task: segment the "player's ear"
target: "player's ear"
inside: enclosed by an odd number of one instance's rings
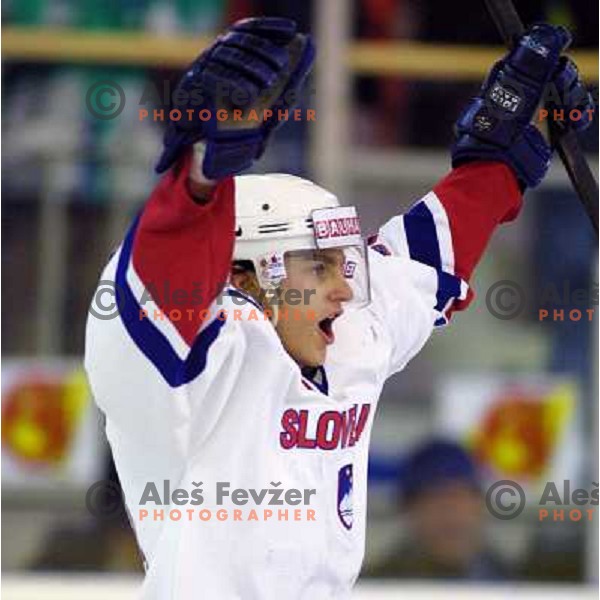
[[[244,289],[248,283],[250,276],[248,272],[236,270],[237,269],[232,269],[231,276],[231,282],[233,286],[237,288]]]
[[[233,286],[244,291],[253,297],[258,299],[260,292],[260,287],[255,273],[253,270],[242,268],[237,264],[233,264],[231,271],[231,282]]]

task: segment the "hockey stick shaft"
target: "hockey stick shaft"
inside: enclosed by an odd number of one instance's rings
[[[554,121],[549,121],[550,138],[556,148],[560,158],[564,165],[572,184],[592,223],[597,237],[598,233],[598,185],[584,155],[575,132]],[[512,0],[484,0],[489,12],[505,42],[510,46],[524,31],[524,26],[516,10]]]

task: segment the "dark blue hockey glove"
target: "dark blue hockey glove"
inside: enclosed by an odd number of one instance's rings
[[[158,173],[165,171],[175,162],[187,146],[203,141],[206,145],[202,168],[204,176],[214,180],[235,174],[249,167],[264,151],[269,136],[282,122],[277,113],[289,109],[298,101],[300,89],[313,64],[315,49],[310,36],[297,33],[296,24],[288,19],[262,17],[238,21],[194,62],[179,83],[172,98],[184,100],[173,107],[181,111],[182,119],[168,122],[163,151],[156,167]],[[232,117],[234,109],[247,115],[252,108],[260,113],[258,120],[234,122]],[[230,117],[226,121],[217,119],[219,110]],[[273,113],[263,120],[263,116],[268,109]]]
[[[571,128],[577,131],[583,131],[589,126],[593,118],[594,106],[593,98],[580,77],[577,67],[573,61],[564,56],[560,58],[558,69],[552,80],[552,86],[549,91],[543,114],[544,118],[560,122],[562,126]]]
[[[570,44],[571,36],[565,28],[542,24],[531,27],[502,60],[495,64],[483,85],[479,96],[471,100],[456,123],[456,141],[452,148],[452,162],[453,166],[476,160],[502,161],[512,168],[523,187],[533,187],[540,183],[548,168],[552,151],[540,132],[530,123],[543,96],[546,86],[559,71],[562,65],[560,55]]]

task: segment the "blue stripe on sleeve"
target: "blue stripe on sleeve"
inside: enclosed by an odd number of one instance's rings
[[[447,304],[452,298],[459,299],[461,294],[461,280],[455,276],[442,271],[438,271],[438,287],[436,295],[437,302],[434,308],[440,312],[444,310]]]
[[[433,267],[438,270],[442,268],[438,237],[433,217],[429,209],[424,202],[419,202],[411,208],[404,217],[404,225],[411,259],[415,260]]]
[[[131,338],[139,349],[152,363],[171,387],[177,387],[187,384],[201,374],[206,366],[208,350],[217,337],[226,319],[216,319],[201,331],[194,341],[187,358],[183,360],[176,354],[168,340],[148,318],[140,318],[141,308],[127,281],[127,270],[130,262],[134,239],[139,221],[139,216],[133,224],[124,241],[118,263],[116,277],[116,290],[120,317]]]
[[[458,277],[442,271],[438,271],[438,288],[436,294],[436,298],[437,302],[434,308],[442,315],[434,322],[434,326],[438,327],[446,325],[449,321],[443,311],[445,310],[448,304],[451,299],[460,299],[461,295],[461,281]]]

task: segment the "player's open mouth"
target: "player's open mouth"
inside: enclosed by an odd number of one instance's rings
[[[333,323],[342,313],[341,311],[325,318],[318,322],[318,327],[320,332],[326,341],[327,345],[331,345],[335,340],[335,336],[333,332]]]

